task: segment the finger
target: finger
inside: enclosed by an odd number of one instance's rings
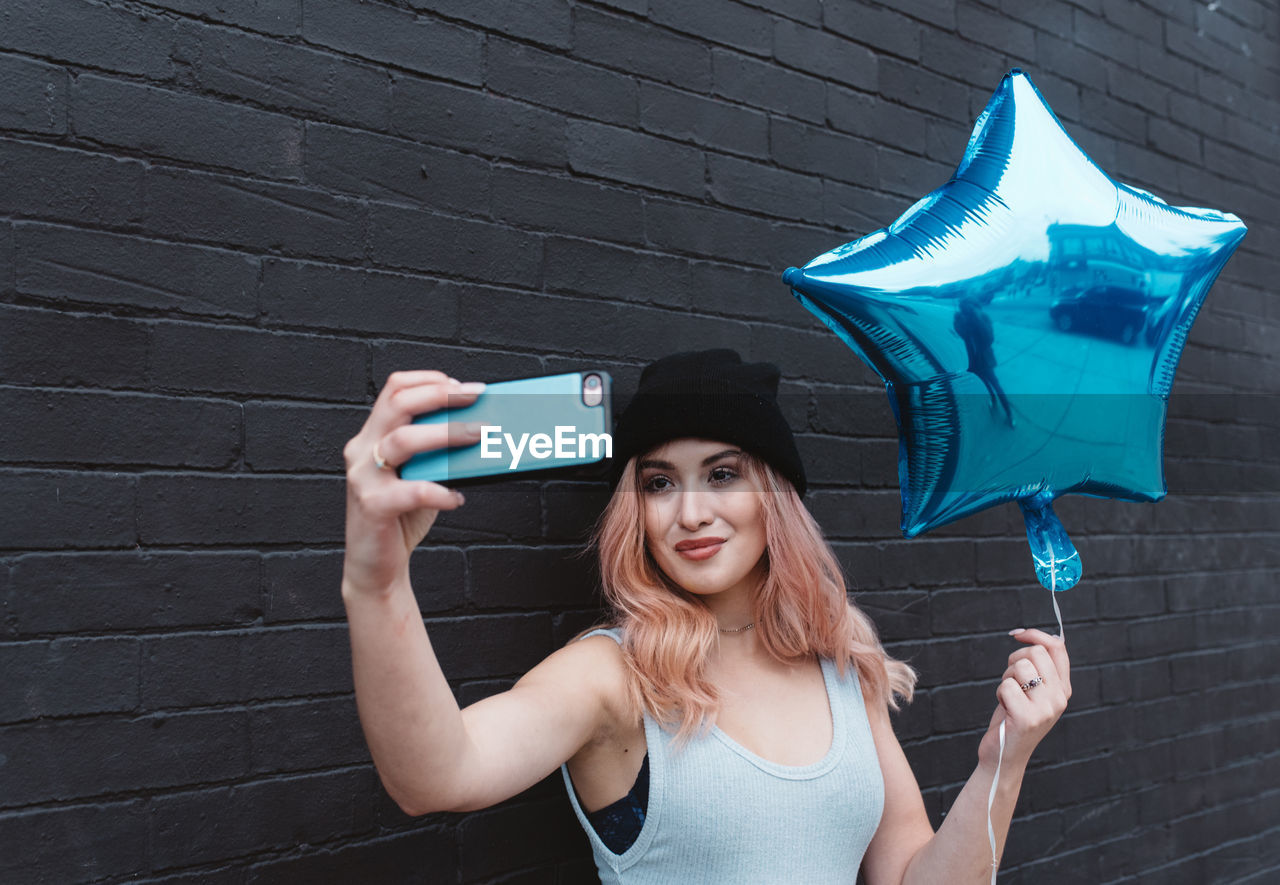
[[[1013,679],[1017,681],[1020,688],[1039,676],[1044,684],[1048,681],[1029,658],[1020,658],[1014,661],[1004,673],[1003,679]]]
[[[455,380],[445,373],[434,370],[420,370],[416,371],[398,371],[390,374],[379,391],[375,399],[375,407],[380,403],[385,403],[403,390],[421,386],[449,384]]]
[[[425,481],[398,481],[381,487],[361,497],[361,506],[370,517],[381,519],[394,519],[406,513],[425,508],[440,510],[453,510],[465,503],[462,494],[437,483]]]
[[[1016,640],[1035,644],[1030,647],[1040,646],[1046,650],[1053,661],[1056,672],[1061,681],[1065,691],[1070,695],[1070,663],[1064,639],[1060,636],[1049,634],[1035,628],[1031,628],[1012,635]]]
[[[485,385],[478,382],[463,383],[451,379],[443,383],[422,385],[404,388],[393,394],[388,404],[396,413],[412,417],[446,408],[456,409],[471,405],[483,390]]]
[[[1062,637],[1055,634],[1049,634],[1037,628],[1019,628],[1019,632],[1011,632],[1010,635],[1017,640],[1027,642],[1033,642],[1041,644],[1048,644],[1052,642],[1063,642]]]
[[[1038,646],[1032,649],[1031,660],[1039,672],[1045,679],[1047,683],[1062,691],[1065,695],[1070,696],[1069,684],[1058,671],[1057,666],[1049,651]]]
[[[444,372],[436,370],[404,370],[390,373],[379,394],[392,393],[405,387],[429,383],[447,382],[451,376]]]
[[[1067,695],[1053,669],[1053,664],[1047,653],[1038,647],[1034,650],[1039,653],[1036,660],[1022,659],[1017,662],[1016,671],[1013,675],[1023,689],[1030,701],[1042,710],[1049,709],[1055,717],[1067,706]]]
[[[1011,662],[1005,673],[1016,675],[1022,674],[1039,675],[1047,679],[1052,675],[1056,675],[1051,661],[1042,649],[1037,649],[1041,655],[1039,656],[1029,649],[1027,654],[1020,656]]]
[[[1022,719],[1033,704],[1026,696],[1026,692],[1022,690],[1018,681],[1012,677],[1002,679],[996,690],[997,699],[1004,708],[1009,718]]]
[[[1008,656],[1008,662],[1010,666],[1017,660],[1031,657],[1031,647],[1024,647],[1016,650]]]
[[[411,384],[393,375],[375,402],[365,426],[366,431],[374,435],[381,436],[397,426],[409,423],[415,416],[448,407],[458,408],[472,404],[483,388],[482,384],[464,384],[446,376],[427,378],[419,383]]]
[[[1040,675],[1036,667],[1030,660],[1024,658],[1018,660],[1008,668],[1003,675],[1003,678],[1013,678],[1017,680],[1020,685],[1029,681]]]
[[[1044,647],[1037,645],[1029,648],[1020,649],[1016,654],[1016,659],[1013,655],[1010,660],[1022,660],[1029,661],[1039,673],[1047,679],[1058,684],[1061,680],[1057,667],[1049,653]]]
[[[394,372],[390,374],[380,390],[366,419],[362,433],[381,435],[392,426],[393,411],[390,405],[396,395],[403,390],[421,386],[438,386],[450,383],[450,378],[444,373],[432,370]]]
[[[472,445],[481,439],[481,426],[479,422],[449,422],[444,424],[411,424],[398,427],[387,434],[378,442],[378,450],[388,465],[392,467],[400,467],[418,453],[442,448]]]
[[[417,416],[450,407],[463,407],[474,402],[478,392],[469,386],[465,392],[462,383],[449,379],[418,385],[400,387],[380,397],[371,411],[365,428],[372,434],[383,435],[396,427],[410,423]]]

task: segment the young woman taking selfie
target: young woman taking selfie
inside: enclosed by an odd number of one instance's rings
[[[394,468],[418,452],[478,441],[479,428],[410,424],[415,415],[472,402],[480,389],[433,371],[391,375],[362,429],[347,445],[348,509],[343,595],[349,619],[358,710],[377,770],[389,794],[409,814],[482,809],[514,796],[561,768],[570,802],[588,835],[603,883],[853,883],[861,867],[868,885],[986,883],[993,872],[987,809],[1000,855],[1029,757],[1063,712],[1071,692],[1068,656],[1061,638],[1025,629],[994,692],[997,702],[971,775],[936,834],[928,821],[919,787],[891,727],[888,711],[912,696],[917,673],[884,652],[870,619],[848,600],[840,567],[801,499],[807,487],[803,465],[776,399],[778,369],[770,364],[745,364],[730,350],[671,355],[649,366],[613,437],[614,492],[593,533],[609,615],[606,628],[585,631],[528,672],[513,688],[460,710],[435,656],[410,584],[408,560],[441,511],[464,506],[464,496],[439,484],[398,480]],[[1003,754],[997,734],[1005,722]]]

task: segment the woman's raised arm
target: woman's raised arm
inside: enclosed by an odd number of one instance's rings
[[[554,653],[507,692],[460,710],[432,649],[409,579],[409,556],[426,535],[440,511],[461,506],[463,495],[434,482],[400,480],[393,469],[417,452],[478,441],[480,431],[456,425],[413,425],[412,416],[473,401],[483,385],[464,385],[438,371],[400,372],[390,376],[361,431],[346,444],[347,490],[346,548],[342,589],[350,630],[357,707],[368,745],[385,789],[404,811],[413,814],[492,805],[537,782],[584,745],[604,725],[610,667],[621,668],[620,653],[595,642],[580,642]]]

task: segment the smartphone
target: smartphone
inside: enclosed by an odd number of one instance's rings
[[[419,453],[399,467],[399,476],[407,480],[427,480],[443,483],[485,477],[522,476],[560,468],[595,464],[612,457],[611,418],[611,376],[606,372],[597,370],[528,378],[492,383],[467,406],[445,409],[416,417],[413,423],[480,422],[481,441],[470,445]]]

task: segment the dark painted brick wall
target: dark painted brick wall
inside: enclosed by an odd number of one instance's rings
[[[425,365],[484,380],[600,365],[629,389],[645,361],[677,349],[727,345],[784,364],[786,404],[814,477],[812,504],[891,650],[922,670],[921,693],[895,722],[936,826],[971,770],[1015,626],[1054,624],[1048,593],[1033,582],[1017,511],[1006,507],[907,543],[898,535],[893,420],[871,373],[787,294],[779,271],[888,222],[951,174],[976,114],[1009,66],[1027,69],[1075,138],[1108,172],[1178,202],[1233,210],[1252,228],[1193,328],[1179,374],[1166,445],[1170,496],[1154,507],[1070,498],[1058,508],[1086,559],[1087,580],[1061,598],[1074,662],[1072,706],[1031,762],[1006,853],[1002,882],[1272,882],[1280,875],[1280,690],[1277,662],[1280,467],[1276,454],[1280,259],[1280,14],[1263,0],[849,1],[529,0],[464,4],[433,0],[7,1],[0,6],[0,520],[0,880],[7,883],[584,882],[594,870],[557,776],[487,812],[408,819],[382,794],[358,729],[339,591],[343,496],[340,452],[388,371]],[[601,484],[572,478],[475,490],[465,508],[444,518],[415,562],[415,581],[434,642],[464,704],[502,689],[597,615],[592,566],[572,556],[605,497]]]

